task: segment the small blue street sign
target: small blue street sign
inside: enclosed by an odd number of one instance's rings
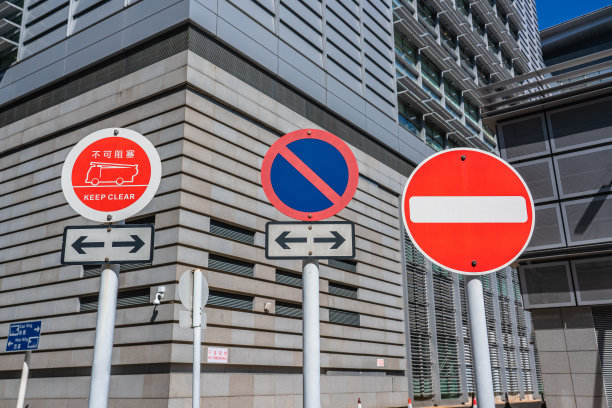
[[[6,348],[6,351],[12,351],[33,350],[38,349],[41,327],[41,321],[34,321],[30,322],[15,323],[10,325]]]

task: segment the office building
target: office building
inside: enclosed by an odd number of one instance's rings
[[[301,262],[269,260],[263,254],[265,222],[287,219],[269,204],[261,187],[259,169],[266,150],[281,135],[300,128],[322,128],[346,140],[357,156],[361,177],[355,199],[335,218],[356,222],[357,255],[354,261],[321,261],[321,370],[323,407],[350,406],[360,398],[367,407],[405,407],[410,396],[417,406],[468,401],[473,385],[462,279],[426,262],[405,238],[400,213],[401,192],[408,175],[421,160],[439,149],[460,145],[496,151],[494,128],[484,126],[479,111],[478,87],[511,78],[541,66],[532,1],[347,1],[259,0],[255,1],[141,0],[29,0],[24,3],[4,2],[15,14],[7,58],[17,58],[0,80],[1,200],[0,339],[4,340],[11,321],[43,320],[40,349],[34,353],[26,400],[49,407],[85,404],[88,394],[100,268],[60,265],[61,236],[64,226],[91,224],[68,207],[60,188],[61,167],[71,146],[88,134],[101,128],[126,127],[145,135],[160,151],[163,179],[155,199],[132,222],[154,222],[156,247],[153,265],[124,265],[121,271],[110,396],[112,406],[176,407],[190,404],[191,332],[178,326],[180,306],[175,284],[185,269],[203,267],[211,289],[204,346],[228,348],[228,364],[202,364],[202,400],[207,406],[301,407]],[[537,396],[536,368],[529,316],[522,310],[516,270],[508,268],[484,279],[496,394],[525,399]],[[13,405],[24,354],[0,354],[0,406]],[[160,306],[150,304],[161,284],[167,288]]]

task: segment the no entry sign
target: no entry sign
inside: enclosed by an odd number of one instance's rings
[[[313,221],[324,219],[335,215],[347,205],[356,191],[359,176],[357,162],[351,150],[341,139],[325,131],[314,129],[303,129],[286,134],[274,143],[267,152],[262,163],[261,178],[264,191],[271,203],[284,214],[295,219]]]
[[[159,156],[155,148],[148,139],[136,132],[128,129],[117,129],[111,128],[97,131],[85,137],[70,151],[62,170],[62,189],[67,200],[73,209],[86,218],[99,222],[120,221],[135,214],[150,202],[158,188],[161,176],[161,164]]]
[[[404,190],[402,208],[405,226],[412,241],[433,263],[454,272],[470,274],[486,274],[505,267],[518,258],[528,244],[534,228],[534,208],[531,195],[521,176],[507,163],[495,155],[475,149],[452,149],[435,154],[420,164],[411,175]]]

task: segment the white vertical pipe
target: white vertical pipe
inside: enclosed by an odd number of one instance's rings
[[[192,389],[192,408],[199,408],[200,404],[200,385],[201,363],[201,339],[202,293],[202,271],[199,269],[193,269],[193,286],[192,309],[193,343],[193,366]]]
[[[119,264],[104,264],[101,276],[95,339],[89,398],[89,408],[107,408],[110,381],[111,365],[115,320],[116,304],[117,300],[119,268]]]
[[[24,408],[24,403],[27,384],[29,372],[29,368],[31,355],[31,351],[26,351],[25,353],[20,383],[17,402],[16,408]]]
[[[303,388],[304,408],[321,408],[320,387],[320,355],[319,300],[319,274],[318,261],[306,260],[303,263]]]
[[[483,289],[480,276],[474,276],[464,275],[466,283],[467,302],[472,351],[477,403],[479,408],[495,408],[494,396],[488,338],[486,323]]]

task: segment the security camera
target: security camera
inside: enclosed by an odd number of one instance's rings
[[[155,305],[159,305],[161,303],[161,299],[163,299],[165,294],[165,286],[159,286],[156,293],[155,298],[153,301],[154,306]]]

